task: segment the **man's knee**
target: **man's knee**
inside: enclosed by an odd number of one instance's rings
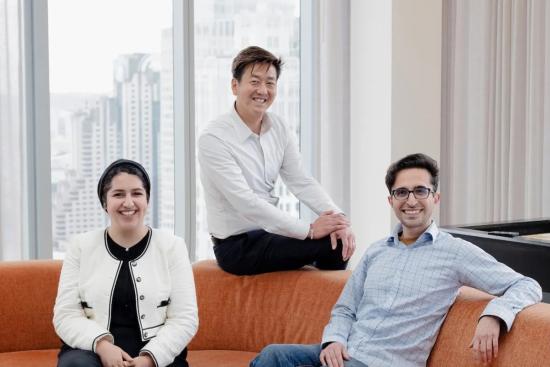
[[[258,367],[265,366],[269,366],[268,362],[277,362],[281,361],[284,357],[286,353],[285,345],[279,344],[272,344],[263,348],[256,360],[261,363],[257,365]],[[250,366],[255,366],[254,364]]]
[[[317,344],[311,345],[291,344],[273,344],[264,348],[258,356],[251,362],[250,367],[267,367],[308,366],[320,366],[319,358],[318,358],[320,351],[320,345]]]

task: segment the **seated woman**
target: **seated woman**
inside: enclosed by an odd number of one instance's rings
[[[186,359],[187,351],[186,347],[196,332],[198,325],[198,316],[193,275],[184,241],[168,232],[150,228],[143,223],[148,206],[150,194],[150,181],[146,171],[139,163],[123,159],[113,162],[103,173],[98,184],[98,196],[111,221],[109,228],[92,231],[76,236],[67,250],[61,273],[53,320],[55,329],[63,342],[58,361],[58,367],[94,366],[101,367],[121,366],[174,367],[188,366]]]

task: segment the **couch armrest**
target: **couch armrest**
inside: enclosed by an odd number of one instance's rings
[[[478,319],[486,305],[493,297],[480,291],[469,288],[463,287],[459,296],[450,310],[440,331],[435,345],[431,353],[428,365],[434,367],[439,366],[468,367],[475,366],[473,355],[469,346],[474,334]],[[525,309],[518,314],[511,330],[500,337],[498,359],[490,365],[496,367],[520,366],[525,367],[537,367],[545,365],[550,361],[550,304],[539,303]]]

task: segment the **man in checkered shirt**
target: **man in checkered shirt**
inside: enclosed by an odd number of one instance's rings
[[[400,223],[390,235],[369,247],[347,283],[333,310],[329,324],[325,328],[321,343],[313,345],[271,345],[265,348],[256,359],[251,362],[251,367],[311,366],[350,367],[378,367],[382,366],[415,367],[425,366],[439,330],[449,309],[455,300],[461,286],[469,286],[499,296],[490,301],[480,316],[471,344],[472,351],[478,362],[489,363],[497,357],[500,330],[510,330],[517,313],[524,308],[541,301],[542,291],[537,282],[514,271],[471,243],[440,231],[432,219],[433,208],[440,202],[440,195],[437,191],[439,171],[435,160],[423,154],[412,154],[392,164],[387,171],[386,184],[390,193],[388,201]]]

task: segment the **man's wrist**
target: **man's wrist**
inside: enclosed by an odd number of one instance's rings
[[[478,322],[478,324],[480,320],[487,317],[487,318],[491,318],[498,322],[502,331],[506,331],[507,329],[507,325],[505,321],[500,317],[495,315],[485,314],[487,315],[483,315],[479,318]]]

